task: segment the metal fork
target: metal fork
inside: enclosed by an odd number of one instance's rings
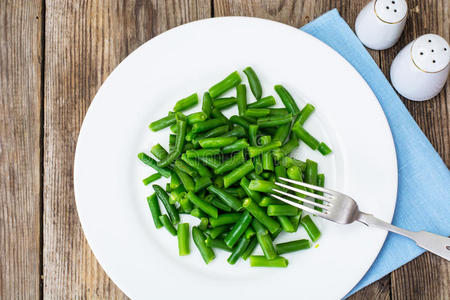
[[[302,182],[280,177],[278,179],[295,185],[310,189],[316,192],[323,192],[323,196],[279,182],[274,183],[281,188],[323,201],[323,205],[307,198],[303,198],[280,189],[272,189],[272,191],[287,197],[287,199],[276,194],[271,194],[272,197],[310,213],[340,224],[349,224],[357,221],[367,225],[387,230],[407,237],[415,241],[417,245],[450,261],[450,238],[424,231],[415,232],[403,229],[383,221],[369,214],[360,211],[356,202],[350,197],[342,193]],[[290,198],[300,201],[300,204],[289,199]],[[322,208],[321,212],[311,207]],[[312,207],[304,205],[310,204]]]

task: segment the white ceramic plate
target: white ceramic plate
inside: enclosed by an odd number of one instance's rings
[[[248,65],[253,66],[263,85],[263,95],[275,95],[273,84],[281,83],[287,88],[302,107],[306,100],[315,105],[316,111],[304,126],[316,137],[327,142],[335,152],[325,158],[303,144],[295,156],[301,159],[310,158],[319,162],[320,171],[326,174],[326,186],[342,191],[357,199],[361,209],[388,221],[392,219],[396,200],[397,182],[396,156],[390,129],[376,98],[364,80],[339,54],[315,38],[295,28],[275,22],[255,18],[229,17],[204,20],[187,24],[168,31],[149,41],[128,56],[111,74],[97,93],[86,115],[79,137],[75,159],[75,193],[78,212],[85,235],[96,257],[109,276],[132,299],[213,299],[271,299],[285,297],[300,299],[336,299],[344,296],[362,277],[375,259],[386,237],[386,232],[367,228],[361,224],[342,226],[316,218],[323,235],[314,248],[299,253],[285,254],[291,264],[286,269],[252,268],[242,260],[232,267],[226,261],[228,253],[216,251],[217,258],[209,265],[204,264],[195,246],[191,242],[191,256],[178,257],[177,240],[163,229],[155,230],[146,201],[152,188],[143,186],[141,179],[154,172],[137,160],[137,152],[148,151],[151,146],[159,142],[168,147],[168,131],[153,133],[147,127],[150,122],[167,114],[177,100],[193,92],[202,93],[234,70],[241,70]],[[279,241],[308,236],[302,228],[296,235],[281,235]]]

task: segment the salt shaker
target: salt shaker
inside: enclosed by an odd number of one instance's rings
[[[404,97],[416,101],[422,101],[430,99],[437,95],[445,85],[449,73],[450,51],[449,45],[445,39],[435,34],[425,34],[410,43],[401,50],[392,62],[390,70],[391,81],[395,89]]]
[[[362,9],[357,18],[355,24],[355,30],[358,37],[366,47],[376,50],[383,50],[391,47],[398,41],[405,25],[408,8],[405,0],[372,0]]]

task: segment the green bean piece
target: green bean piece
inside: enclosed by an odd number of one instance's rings
[[[224,98],[217,98],[212,101],[213,107],[218,109],[221,110],[225,109],[237,103],[237,98],[235,97],[228,97]]]
[[[277,93],[288,111],[294,115],[296,115],[300,113],[300,111],[295,101],[289,92],[281,85],[275,85],[274,88]]]
[[[318,164],[314,161],[307,159],[306,162],[305,178],[305,182],[312,185],[317,185],[318,181],[318,177],[317,179],[318,173]],[[308,191],[313,192],[315,192],[311,189],[307,188]]]
[[[238,125],[248,130],[250,123],[242,117],[234,115],[230,118],[231,123],[234,124]]]
[[[265,151],[262,155],[262,164],[263,170],[272,171],[274,171],[274,165],[272,155],[270,151],[266,152]],[[268,145],[271,141],[271,137],[269,136],[262,136],[260,139],[261,145],[263,146]]]
[[[186,193],[186,191],[182,185],[181,185],[175,189],[171,190],[170,193],[170,203],[173,204],[180,201],[185,195]],[[167,192],[167,189],[166,190]]]
[[[251,180],[249,185],[249,189],[255,191],[266,193],[271,193],[273,189],[280,189],[279,187],[272,182],[263,180]]]
[[[191,95],[176,102],[176,103],[173,110],[175,112],[181,112],[186,110],[198,104],[198,100],[199,101],[197,93],[195,93]]]
[[[145,186],[146,185],[147,185],[161,178],[161,174],[159,173],[155,173],[142,180]]]
[[[301,240],[296,240],[288,242],[277,244],[276,247],[278,255],[280,255],[293,252],[307,249],[311,247],[311,244],[309,240],[305,239],[299,239]]]
[[[191,213],[192,209],[193,211],[193,206],[192,204],[187,197],[185,193],[184,197],[179,200],[180,205],[184,212],[187,213]]]
[[[318,174],[317,177],[317,186],[322,187],[324,187],[325,181],[325,175],[323,174]],[[323,204],[323,200],[317,199],[315,199],[315,202],[321,204]],[[323,196],[323,192],[317,191],[314,192],[318,195],[319,195]],[[315,210],[322,212],[322,208],[318,207],[315,207]]]
[[[218,148],[214,149],[202,149],[190,150],[186,151],[186,157],[190,159],[192,158],[196,158],[212,156],[216,155],[221,153],[221,150]]]
[[[250,224],[252,220],[252,217],[248,211],[245,211],[241,216],[239,220],[235,223],[233,227],[224,240],[227,245],[231,248],[236,244],[239,239],[244,233]]]
[[[276,232],[280,227],[280,224],[266,214],[262,208],[258,206],[258,204],[253,201],[249,198],[246,198],[243,203],[243,207],[247,210],[272,233]]]
[[[244,116],[248,117],[252,117],[259,118],[267,116],[270,114],[270,110],[266,108],[247,108],[247,109],[244,114]]]
[[[252,146],[248,147],[249,156],[252,158],[259,155],[264,153],[278,148],[281,146],[281,142],[279,141],[274,141],[265,145],[259,146]]]
[[[302,175],[302,173],[299,167],[297,166],[292,166],[287,169],[287,177],[290,179],[297,180],[295,181],[303,182]],[[293,185],[297,188],[301,190],[306,190],[305,187],[298,185]],[[305,198],[305,195],[298,192],[295,193],[298,197]]]
[[[248,226],[244,233],[245,238],[249,239],[250,240],[254,235],[255,237],[256,233],[252,226]]]
[[[199,251],[203,259],[206,264],[210,263],[215,257],[214,251],[209,247],[207,246],[205,242],[206,238],[202,231],[198,228],[197,227],[193,227],[192,232],[193,239],[195,244]]]
[[[232,208],[233,210],[238,211],[242,209],[242,204],[240,200],[239,200],[235,197],[227,192],[223,189],[222,189],[212,185],[207,188],[209,192],[210,192],[218,196],[218,198],[222,200],[225,204]]]
[[[249,123],[249,125],[251,124],[255,124],[257,123],[257,119],[254,117],[252,117],[244,115],[240,117]]]
[[[153,131],[158,131],[165,128],[170,126],[176,123],[176,120],[175,115],[169,115],[167,116],[162,118],[156,121],[152,122],[149,126],[149,128]]]
[[[224,162],[217,168],[213,171],[217,174],[223,174],[236,168],[245,162],[245,158],[242,150],[236,154]]]
[[[268,259],[264,256],[261,256],[254,255],[250,256],[250,266],[253,267],[282,267],[284,268],[288,266],[288,260],[285,258],[280,256],[273,259]]]
[[[297,136],[297,137],[310,147],[312,149],[316,151],[319,145],[319,141],[316,139],[299,124],[297,123],[293,126],[292,130]]]
[[[195,194],[192,192],[188,192],[187,196],[190,201],[196,206],[204,212],[213,218],[217,218],[218,216],[218,209],[212,205],[201,199]]]
[[[157,197],[155,193],[154,192],[151,196],[147,197],[147,200],[149,207],[154,223],[155,227],[158,229],[162,227],[163,225],[159,219],[159,218],[161,215],[161,213],[159,203]]]
[[[260,202],[262,198],[260,194],[257,192],[249,189],[249,180],[245,177],[243,177],[240,182],[240,185],[245,192],[246,195],[250,198],[258,203]]]
[[[300,112],[299,116],[298,114],[297,123],[298,121],[300,125],[303,125],[307,119],[308,119],[311,114],[315,109],[315,107],[311,104],[307,103]]]
[[[221,119],[209,119],[204,121],[193,124],[192,128],[192,132],[195,133],[199,133],[207,131],[223,125],[227,125],[227,123],[225,120]]]
[[[266,233],[259,233],[257,232],[256,236],[259,243],[263,252],[265,257],[268,259],[274,259],[277,255],[270,234]]]
[[[197,157],[198,160],[202,163],[208,166],[208,167],[215,168],[219,166],[220,166],[221,162],[219,160],[212,156],[207,156],[203,157]],[[200,149],[203,150],[213,150],[211,149]]]
[[[246,74],[250,87],[251,91],[255,98],[259,100],[261,98],[262,94],[262,88],[259,80],[256,74],[252,68],[251,67],[247,67],[242,71]]]
[[[204,121],[207,119],[207,115],[203,112],[196,112],[187,116],[187,121],[188,125],[192,125],[196,123]]]
[[[178,168],[176,167],[175,166],[174,170],[177,175],[182,183],[182,184],[187,191],[194,191],[195,189],[195,185],[193,180],[192,177],[187,174]]]
[[[310,215],[306,215],[306,216],[302,218],[300,222],[301,224],[305,229],[309,236],[312,241],[313,242],[317,241],[322,233],[320,231],[313,221]]]
[[[171,173],[170,170],[163,167],[158,166],[156,161],[152,158],[150,157],[146,154],[142,152],[138,154],[138,157],[142,162],[151,167],[163,176],[167,178],[169,178]]]
[[[274,115],[276,116],[271,115],[264,117],[258,118],[257,121],[257,125],[261,128],[274,127],[286,124],[290,124],[292,121],[292,114],[287,114],[289,115]]]
[[[171,125],[169,129],[174,133],[176,134],[177,130],[177,124],[176,123],[172,125]]]
[[[257,238],[253,237],[250,242],[246,249],[245,250],[242,254],[241,256],[245,261],[253,253],[255,249],[258,244]]]
[[[226,243],[221,239],[214,239],[209,236],[208,236],[205,241],[205,242],[208,247],[221,249],[228,252],[232,252],[233,250],[233,249],[226,245]]]
[[[319,152],[323,155],[324,155],[324,156],[329,154],[333,151],[323,142],[321,142],[318,147]]]
[[[154,184],[152,186],[155,192],[157,197],[163,204],[169,216],[172,223],[175,224],[179,222],[180,220],[178,212],[175,206],[170,203],[170,199],[168,195],[164,189],[158,185]]]
[[[229,119],[222,113],[220,109],[214,107],[211,113],[211,114],[215,119],[219,119],[225,122],[225,124],[227,124],[230,129],[232,125]]]
[[[247,139],[243,138],[236,141],[232,144],[226,146],[222,148],[222,153],[226,154],[243,150],[248,148],[249,144],[248,145]]]
[[[212,100],[210,94],[207,92],[206,91],[203,95],[202,107],[202,111],[206,114],[208,118],[210,117],[212,109]]]
[[[262,98],[259,100],[248,105],[248,109],[266,108],[272,106],[276,104],[276,101],[274,97],[272,96],[268,96],[263,98]],[[269,110],[269,114],[271,114],[271,109],[267,109]]]
[[[214,185],[219,188],[223,188],[224,187],[223,180],[223,176],[221,175],[219,175],[215,177],[214,181]]]
[[[220,136],[225,137],[230,137],[234,136],[238,138],[245,137],[246,135],[245,129],[243,127],[239,126],[235,126],[233,129],[222,135]]]
[[[275,141],[280,141],[281,143],[285,143],[284,142],[289,135],[290,131],[290,125],[289,123],[277,127],[277,129],[273,137],[274,142]]]
[[[152,147],[150,152],[159,160],[161,160],[165,158],[168,154],[168,152],[158,143]]]
[[[263,172],[262,160],[261,155],[254,157],[253,160],[255,169],[255,173],[259,175],[260,174]]]
[[[200,224],[199,222],[198,228],[203,231],[205,231],[206,230],[208,226],[208,222],[209,222],[207,217],[201,217],[200,220]]]
[[[208,215],[203,212],[203,211],[196,207],[192,209],[190,213],[193,216],[199,219],[207,217]]]
[[[224,181],[224,187],[226,188],[238,181],[249,173],[254,169],[254,166],[251,160],[249,160],[237,168],[227,174],[223,177]]]
[[[251,146],[256,146],[258,145],[257,141],[258,127],[259,126],[251,124],[248,129],[249,138],[249,142]]]
[[[269,205],[267,208],[267,215],[270,216],[294,216],[298,214],[300,212],[299,211],[296,207],[289,205],[284,204],[282,205]]]
[[[267,234],[268,232],[267,228],[256,219],[253,219],[252,224],[251,224],[254,229],[256,232],[257,233],[263,234]]]
[[[279,205],[285,203],[271,197],[265,196],[264,196],[259,204],[262,207],[268,207],[270,205]]]
[[[294,216],[289,218],[291,222],[292,226],[293,224],[294,231],[295,233],[298,229],[302,214],[301,212],[296,216]]]
[[[232,254],[231,254],[227,260],[229,264],[234,265],[237,261],[242,255],[250,243],[250,240],[246,238],[243,236],[239,241],[239,242],[233,250]]]
[[[203,148],[219,148],[227,146],[232,144],[238,139],[235,137],[214,137],[210,138],[207,138],[199,141],[200,146]]]
[[[238,108],[239,116],[242,116],[247,108],[247,100],[246,85],[242,84],[241,84],[236,87],[236,92],[237,104]]]
[[[178,159],[179,160],[176,160],[174,165],[180,170],[192,177],[196,177],[198,176],[198,172],[197,171],[182,160]]]
[[[178,242],[179,256],[183,256],[191,254],[190,253],[190,245],[189,223],[181,223],[179,224],[178,225],[178,237],[177,235]]]
[[[174,150],[170,152],[168,156],[161,160],[157,163],[159,167],[165,167],[172,163],[172,162],[180,156],[183,150],[185,139],[187,127],[186,117],[182,114],[177,112],[176,116],[177,122],[177,132],[176,137],[175,146]]]
[[[285,108],[270,108],[270,112],[271,111],[270,115],[274,116],[285,115],[289,114],[288,110]]]
[[[185,163],[191,167],[202,177],[211,177],[211,173],[208,168],[203,165],[202,163],[195,159],[188,158],[186,154],[182,154],[181,158]]]
[[[192,150],[196,148],[197,147],[193,145],[195,144],[189,143],[185,143],[183,150],[183,152],[186,152],[188,150]]]
[[[206,188],[213,183],[212,182],[210,178],[211,177],[201,177],[195,179],[195,185],[194,192],[196,193]]]
[[[198,144],[198,141],[207,138],[216,137],[221,136],[229,131],[229,126],[227,125],[223,125],[197,135],[194,139],[193,142],[194,144]]]
[[[297,138],[295,135],[291,135],[291,137],[288,142],[285,143],[282,147],[278,149],[273,151],[272,155],[274,159],[278,161],[282,159],[282,157],[286,156],[289,154],[299,146],[299,143]]]
[[[237,86],[241,82],[241,78],[238,73],[239,72],[235,71],[229,75],[224,79],[210,88],[209,91],[210,96],[214,99],[231,89]]]
[[[177,230],[175,229],[168,216],[164,214],[164,215],[159,216],[159,219],[160,221],[167,230],[168,232],[174,236],[177,236]]]
[[[277,219],[278,221],[281,225],[282,230],[289,233],[295,232],[295,229],[289,218],[290,217],[284,216],[277,216]]]
[[[295,165],[296,166],[298,166],[302,172],[305,171],[306,167],[306,163],[302,161],[295,159],[294,159],[290,157],[286,156],[281,159],[281,165],[285,167],[286,168],[288,168]]]
[[[175,189],[182,185],[181,181],[177,174],[176,175],[175,171],[171,171],[171,175],[170,179],[171,179],[170,183],[170,187],[171,189]]]
[[[229,229],[230,228],[228,224],[226,225],[219,226],[212,228],[210,228],[205,231],[206,234],[213,239],[215,239],[220,235],[223,233],[227,232]]]
[[[210,224],[213,228],[224,225],[233,224],[237,222],[240,218],[241,217],[241,213],[228,213],[226,214],[222,214],[220,215],[216,218],[210,218]]]
[[[286,169],[285,167],[281,165],[277,165],[275,168],[275,175],[277,178],[281,177],[286,178],[287,176]]]
[[[264,179],[268,180],[270,177],[272,173],[270,172],[263,172],[262,174],[261,172],[261,177]]]

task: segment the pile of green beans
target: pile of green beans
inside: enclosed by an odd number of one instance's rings
[[[318,174],[318,164],[311,160],[302,161],[289,156],[296,148],[304,144],[326,156],[333,151],[324,143],[318,140],[305,129],[305,123],[315,109],[313,105],[307,104],[300,110],[293,97],[283,85],[275,85],[274,89],[285,108],[272,108],[277,103],[273,95],[263,96],[263,89],[255,72],[250,66],[243,70],[247,78],[251,93],[256,100],[247,104],[247,99],[250,94],[239,73],[235,71],[203,93],[201,111],[184,115],[185,111],[197,105],[199,101],[197,92],[178,101],[168,115],[151,123],[149,127],[153,132],[171,127],[168,150],[158,143],[149,150],[155,158],[140,152],[137,157],[156,172],[143,179],[144,186],[152,183],[154,193],[147,198],[154,225],[158,229],[164,227],[172,235],[177,237],[179,256],[190,255],[190,235],[206,264],[215,259],[215,251],[219,249],[230,253],[227,262],[233,265],[241,258],[250,262],[252,267],[288,267],[288,260],[280,255],[310,248],[319,238],[321,234],[312,217],[295,208],[269,196],[279,176],[321,186],[325,184],[325,174]],[[296,233],[301,225],[309,238],[275,244],[275,240],[281,232]],[[191,228],[189,223],[179,223],[185,213],[199,219],[198,225]],[[221,111],[236,105],[239,113],[228,118]],[[163,177],[171,179],[165,187],[153,183]],[[237,95],[223,97],[226,93],[234,89]],[[253,255],[259,244],[263,255]],[[305,198],[299,191],[296,196]],[[161,202],[165,212],[161,212]]]

